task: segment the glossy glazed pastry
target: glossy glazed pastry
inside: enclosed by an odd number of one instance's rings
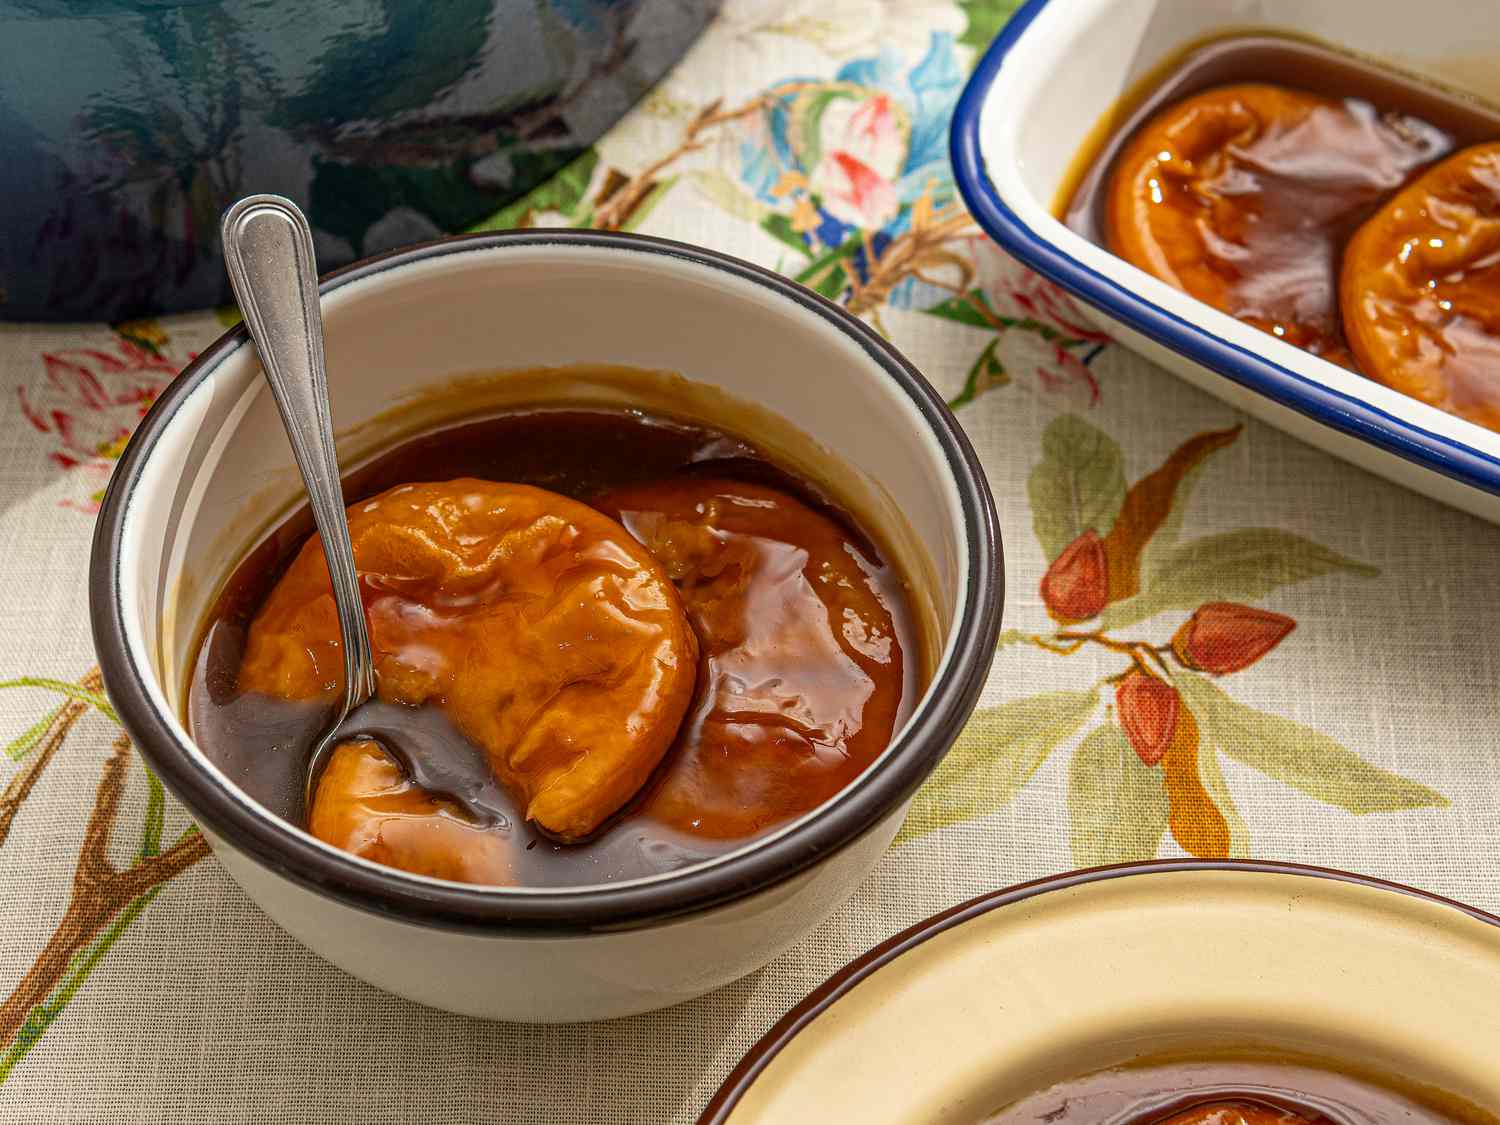
[[[662,774],[645,796],[642,813],[695,835],[724,838],[750,835],[812,809],[850,782],[886,748],[894,730],[904,684],[903,656],[890,607],[883,601],[860,545],[833,520],[779,490],[741,482],[686,477],[617,491],[599,501],[599,507],[618,518],[662,564],[679,590],[702,647],[699,691]]]
[[[1211,89],[1170,106],[1149,120],[1123,148],[1111,172],[1105,208],[1106,237],[1111,251],[1198,299],[1295,345],[1348,367],[1353,365],[1340,329],[1338,306],[1338,253],[1346,238],[1384,194],[1398,187],[1413,170],[1449,148],[1447,134],[1411,117],[1378,114],[1371,105],[1266,84],[1241,84]]]
[[[1324,1119],[1306,1117],[1296,1112],[1264,1103],[1246,1100],[1221,1100],[1193,1106],[1161,1119],[1159,1125],[1311,1125]]]
[[[1346,250],[1341,280],[1341,303],[1349,341],[1362,370],[1369,376],[1418,399],[1495,430],[1500,430],[1500,142],[1470,147],[1431,168],[1395,196],[1360,228]]]
[[[399,764],[372,740],[358,740],[337,746],[319,780],[309,817],[309,831],[315,836],[343,850],[381,864],[432,877],[470,883],[500,885],[511,882],[510,835],[498,827],[476,823],[452,802],[430,795],[408,779]]]
[[[349,508],[350,529],[376,656],[379,696],[394,703],[439,705],[464,735],[484,750],[492,770],[515,796],[528,819],[557,840],[574,841],[588,837],[640,789],[673,741],[694,691],[698,648],[675,589],[660,566],[619,524],[579,502],[530,486],[461,479],[452,482],[402,485]],[[336,616],[320,542],[315,536],[306,543],[252,621],[239,678],[239,689],[296,700],[331,693],[343,672]]]

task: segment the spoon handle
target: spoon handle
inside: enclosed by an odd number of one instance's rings
[[[374,660],[356,572],[334,442],[324,362],[323,331],[311,230],[303,214],[290,200],[274,195],[254,195],[236,202],[222,219],[223,251],[230,280],[282,419],[307,491],[332,582],[344,651],[345,708],[364,702],[374,691]]]

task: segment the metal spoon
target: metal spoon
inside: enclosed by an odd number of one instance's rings
[[[314,784],[347,716],[375,692],[374,658],[361,596],[343,498],[331,421],[324,356],[324,342],[311,229],[303,214],[292,201],[276,195],[256,195],[239,200],[224,213],[221,226],[224,256],[231,284],[259,356],[306,488],[332,582],[344,657],[344,696],[334,722],[315,744],[306,774],[305,809],[311,810]]]

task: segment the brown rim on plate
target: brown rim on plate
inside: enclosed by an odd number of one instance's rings
[[[977,896],[931,916],[892,936],[842,967],[783,1016],[746,1052],[712,1097],[698,1119],[698,1125],[726,1125],[735,1109],[776,1056],[830,1007],[879,970],[934,937],[995,910],[1054,891],[1124,877],[1182,871],[1226,871],[1295,876],[1351,884],[1412,897],[1458,911],[1488,925],[1500,927],[1500,917],[1443,896],[1387,880],[1329,868],[1285,862],[1246,860],[1166,859],[1101,866],[1041,878]]]
[[[538,894],[512,888],[471,886],[420,879],[393,868],[378,868],[324,845],[235,795],[216,773],[177,742],[170,716],[160,711],[127,642],[119,566],[129,510],[149,456],[186,400],[230,353],[250,343],[243,324],[223,334],[167,386],[134,432],[111,478],[97,521],[90,562],[89,591],[93,638],[108,694],[137,746],[167,787],[210,832],[268,869],[326,898],[426,927],[496,934],[576,934],[638,927],[728,904],[784,882],[859,839],[906,800],[942,759],[966,722],[986,680],[1001,622],[1003,566],[997,514],[978,456],[951,412],[922,374],[891,345],[847,310],[773,272],[715,251],[644,235],[576,230],[524,230],[457,236],[388,253],[333,272],[320,283],[320,295],[412,263],[515,246],[569,246],[683,261],[756,285],[844,334],[912,406],[949,467],[958,494],[969,564],[961,578],[971,602],[967,613],[953,623],[950,658],[942,664],[910,719],[880,758],[841,792],[784,831],[724,857],[642,885],[581,887]]]

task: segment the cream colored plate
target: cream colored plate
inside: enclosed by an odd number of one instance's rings
[[[1308,1053],[1435,1087],[1492,1112],[1500,1111],[1500,919],[1413,891],[1337,873],[1279,865],[1185,862],[1127,866],[1065,876],[975,900],[915,927],[845,968],[780,1022],[747,1056],[713,1100],[701,1121],[742,1125],[859,1121],[861,1125],[974,1124],[1004,1104],[1063,1079],[1164,1051],[1249,1046]]]

